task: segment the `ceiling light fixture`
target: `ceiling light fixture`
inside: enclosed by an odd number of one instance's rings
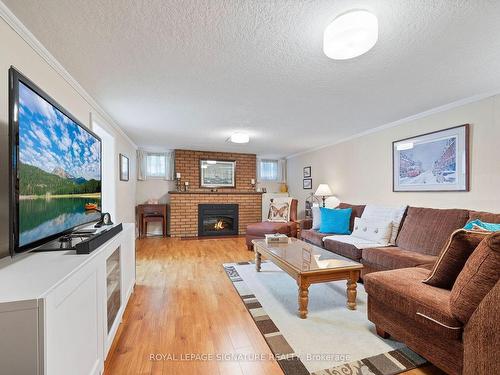
[[[230,137],[230,141],[233,143],[248,143],[249,141],[249,135],[245,133],[241,132],[234,132]]]
[[[328,25],[324,32],[323,45],[323,50],[326,56],[332,59],[339,60],[343,60],[353,58],[362,55],[371,49],[376,43],[378,39],[378,21],[375,15],[365,10],[352,10],[337,17]]]

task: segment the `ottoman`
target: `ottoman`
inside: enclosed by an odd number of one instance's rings
[[[280,233],[285,234],[290,237],[297,237],[297,223],[293,221],[287,222],[273,222],[265,221],[260,223],[249,224],[246,229],[246,242],[248,250],[253,251],[253,245],[251,241],[255,239],[261,239],[265,238],[265,234],[269,234]]]

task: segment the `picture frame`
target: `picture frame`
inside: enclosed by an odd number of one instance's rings
[[[129,171],[130,169],[129,158],[123,154],[119,153],[119,175],[120,181],[129,181]]]
[[[200,187],[213,188],[236,188],[236,161],[232,160],[216,160],[200,159]]]
[[[312,179],[310,178],[304,178],[303,181],[303,189],[308,190],[312,189]]]
[[[393,192],[436,192],[469,191],[470,169],[469,163],[470,143],[470,124],[465,124],[399,140],[392,143],[393,177]]]
[[[303,178],[310,178],[312,177],[311,170],[311,166],[308,166],[303,168]]]

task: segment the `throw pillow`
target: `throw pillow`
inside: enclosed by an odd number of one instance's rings
[[[350,219],[352,212],[352,208],[344,209],[332,209],[321,207],[320,209],[321,215],[321,219],[320,230],[318,230],[322,233],[341,234],[350,234],[349,225]]]
[[[287,202],[278,203],[274,202],[271,202],[270,204],[268,216],[268,221],[275,222],[288,222],[289,220],[289,203]]]
[[[480,303],[489,291],[493,288],[500,278],[500,232],[495,232],[484,238],[469,258],[456,280],[451,291],[450,298],[450,306],[452,315],[465,325]]]
[[[500,224],[494,223],[490,223],[484,222],[478,219],[470,221],[464,226],[464,229],[470,230],[477,229],[493,232],[500,231]]]
[[[361,216],[364,219],[376,220],[380,220],[381,222],[392,221],[392,229],[391,233],[390,244],[395,245],[396,239],[400,228],[401,222],[405,212],[406,212],[407,206],[393,207],[389,207],[367,204]]]
[[[310,227],[314,230],[318,230],[320,229],[321,221],[321,214],[320,207],[316,206],[313,206],[312,209],[312,227]]]
[[[353,231],[351,235],[357,238],[364,239],[369,241],[378,243],[384,246],[388,246],[390,244],[390,240],[393,228],[393,220],[380,221],[382,220],[373,220],[361,218],[355,218]]]
[[[428,277],[422,282],[433,286],[448,289],[452,288],[458,275],[462,270],[468,258],[479,244],[488,234],[488,232],[470,231],[460,229],[452,233],[449,240],[441,251],[437,261],[434,265],[432,270]]]

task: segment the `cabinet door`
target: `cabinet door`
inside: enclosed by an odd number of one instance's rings
[[[69,278],[46,297],[45,329],[46,343],[46,374],[55,375],[81,375],[100,374],[103,364],[102,313],[102,297],[99,292],[99,279],[98,267],[92,262]]]

